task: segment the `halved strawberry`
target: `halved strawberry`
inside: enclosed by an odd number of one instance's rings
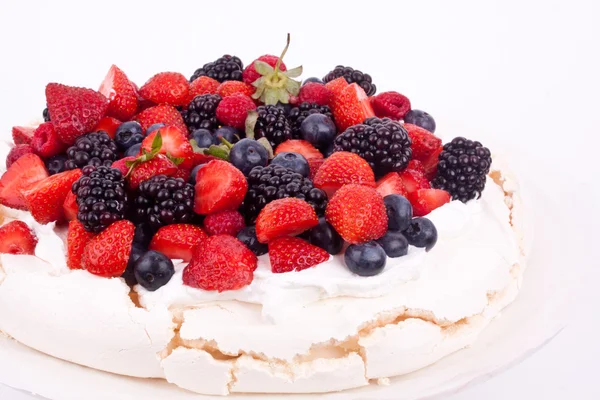
[[[280,144],[275,150],[275,155],[276,155],[282,152],[291,152],[300,154],[308,160],[313,159],[323,159],[324,157],[321,152],[317,149],[309,142],[304,140],[300,140],[292,139],[293,140],[288,140]]]
[[[149,249],[160,252],[172,259],[180,259],[189,262],[197,245],[203,240],[208,237],[206,233],[200,227],[189,224],[176,224],[165,226],[159,229],[152,239]]]
[[[424,166],[422,162],[418,160],[414,159],[410,160],[406,168],[408,170],[412,170],[418,172],[422,174],[425,174],[425,170]]]
[[[381,194],[382,197],[392,194],[398,194],[406,197],[407,192],[399,175],[395,172],[390,172],[378,180],[376,184],[376,188],[377,192]]]
[[[437,137],[432,133],[416,125],[406,123],[404,126],[407,131],[412,142],[412,146],[413,158],[420,161],[428,160],[431,155],[438,149],[441,147],[442,143],[441,139]]]
[[[82,258],[85,247],[96,234],[86,231],[82,223],[75,219],[69,222],[67,237],[67,266],[73,270],[83,268],[82,263]]]
[[[109,135],[111,139],[115,138],[116,131],[121,123],[118,119],[111,117],[104,117],[92,131],[104,131]]]
[[[329,260],[330,256],[328,252],[299,238],[293,237],[283,237],[272,240],[268,246],[272,273],[281,273],[293,271],[300,271],[317,265]]]
[[[130,188],[136,190],[142,182],[151,178],[157,175],[175,176],[178,172],[178,168],[176,164],[164,155],[158,154],[146,161],[141,162],[134,166],[128,178]]]
[[[451,195],[446,191],[439,189],[421,189],[409,194],[408,198],[413,207],[413,215],[418,217],[427,215],[428,214],[435,209],[451,201]]]
[[[78,209],[77,198],[75,194],[70,191],[64,201],[63,206],[63,210],[66,221],[71,221],[77,219]]]
[[[96,275],[106,277],[120,277],[126,269],[128,263],[134,236],[135,227],[132,222],[125,220],[121,220],[112,224],[98,235],[91,239],[85,247],[83,252],[82,261],[83,268],[89,272]]]
[[[360,184],[375,187],[375,178],[374,173],[367,161],[355,154],[348,152],[336,152],[329,156],[318,170],[314,179],[314,185],[323,190],[328,194],[329,198],[342,186],[348,184]]]
[[[443,150],[443,146],[441,146],[436,150],[434,151],[428,159],[423,162],[426,177],[430,180],[433,180],[437,172],[437,168],[439,160],[439,155]]]
[[[37,244],[38,240],[34,233],[28,226],[27,224],[21,221],[15,220],[1,227],[0,228],[0,253],[9,254],[24,254],[33,255]]]
[[[364,122],[367,118],[375,116],[368,97],[365,92],[358,84],[353,83],[348,86],[339,94],[333,96],[332,105],[332,110],[335,122],[338,128],[338,132],[343,132],[349,127]]]
[[[47,122],[38,126],[31,141],[31,145],[36,154],[46,159],[59,154],[65,151],[67,147],[58,136],[52,122]]]
[[[109,116],[114,117],[122,121],[127,121],[135,114],[138,108],[138,98],[137,89],[134,84],[130,81],[124,72],[115,65],[112,65],[99,88],[99,92],[103,94],[110,101],[106,113]]]
[[[12,129],[12,135],[13,141],[16,145],[21,144],[30,144],[36,129],[35,127],[14,126]]]
[[[163,123],[168,126],[169,125],[175,126],[186,135],[188,134],[188,129],[179,111],[173,106],[166,104],[160,104],[162,105],[153,106],[145,109],[136,116],[132,118],[138,121],[141,125],[145,132],[151,125],[158,123]]]
[[[16,160],[11,166],[3,175],[0,181],[0,204],[13,208],[25,210],[27,209],[21,190],[25,187],[33,183],[43,180],[49,176],[44,163],[40,157],[34,154],[28,154]]]
[[[425,176],[425,175],[417,171],[409,169],[402,171],[399,175],[405,188],[407,193],[409,194],[421,189],[427,189],[431,188],[430,182]]]
[[[169,104],[175,106],[182,106],[187,104],[189,100],[189,82],[181,73],[173,72],[162,72],[153,76],[140,88],[139,93],[143,98],[151,101],[157,104]]]
[[[150,153],[154,140],[160,132],[162,143],[158,154],[164,154],[173,158],[177,158],[181,159],[179,164],[181,168],[188,169],[192,167],[194,162],[194,151],[186,135],[181,130],[174,126],[165,126],[149,134],[142,142],[142,148]]]
[[[331,92],[334,99],[339,97],[345,88],[349,86],[348,82],[346,81],[344,77],[339,77],[325,84],[326,88],[328,88]]]
[[[194,211],[199,214],[206,215],[221,211],[232,210],[236,210],[242,203],[248,188],[248,184],[246,179],[242,172],[231,164],[222,160],[213,160],[208,163],[198,171],[196,176],[195,195],[195,204]]]
[[[309,179],[314,181],[315,175],[316,177],[317,172],[325,161],[324,157],[320,159],[318,158],[307,159],[310,168]]]
[[[82,176],[81,170],[77,170],[67,171],[54,175],[48,177],[40,181],[32,183],[22,189],[22,194],[28,209],[36,221],[42,224],[45,224],[56,221],[60,221],[64,219],[64,212],[63,205],[67,196],[71,191],[72,184]]]
[[[310,204],[303,200],[295,198],[285,198],[272,201],[265,206],[260,212],[256,221],[256,232],[258,241],[262,243],[267,243],[276,238],[286,236],[295,236],[317,225],[318,223],[318,218],[314,210]]]

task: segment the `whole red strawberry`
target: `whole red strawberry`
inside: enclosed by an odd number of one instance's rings
[[[83,268],[82,263],[82,259],[85,247],[95,235],[94,233],[88,232],[80,222],[76,219],[69,222],[67,237],[67,264],[70,269],[74,270]]]
[[[73,144],[76,138],[91,131],[99,122],[104,116],[108,107],[109,103],[108,99],[100,93],[90,89],[68,86],[56,83],[49,83],[46,87],[46,100],[49,112],[51,116],[55,131],[61,141],[69,145]]]
[[[191,260],[194,250],[201,241],[206,239],[207,235],[200,227],[189,224],[174,224],[165,226],[159,229],[152,239],[149,249],[160,252],[172,259],[180,259],[187,262]]]
[[[189,82],[181,73],[173,72],[161,72],[152,77],[140,88],[139,93],[143,98],[151,101],[157,104],[169,104],[175,106],[182,106],[187,104],[190,96],[189,91]]]
[[[37,244],[38,240],[27,224],[21,221],[15,220],[0,227],[0,253],[9,254],[24,254],[33,255]]]
[[[130,81],[124,72],[115,65],[112,65],[100,86],[99,91],[110,101],[106,113],[109,116],[122,121],[127,121],[135,114],[138,108],[138,95],[136,86]]]
[[[262,243],[267,243],[273,239],[285,236],[295,236],[317,225],[318,223],[318,218],[314,210],[310,204],[303,200],[296,198],[285,198],[272,201],[265,206],[260,212],[256,221],[256,233],[258,241]]]
[[[196,176],[195,195],[195,204],[194,211],[199,214],[203,215],[207,215],[223,211],[238,209],[242,202],[246,194],[248,188],[248,184],[246,179],[242,172],[231,164],[222,160],[213,160],[208,163],[198,171]]]
[[[367,118],[376,116],[371,106],[369,99],[363,89],[357,83],[353,83],[344,88],[340,94],[334,94],[331,104],[334,118],[336,124],[339,132],[343,132],[349,127],[364,122]]]
[[[132,119],[138,120],[145,132],[151,125],[158,123],[175,126],[185,134],[188,135],[188,129],[179,111],[173,106],[166,104],[161,104],[161,105],[150,107],[144,110]]]
[[[19,144],[30,144],[36,129],[35,127],[14,126],[12,129],[12,136],[14,144],[18,145]]]
[[[244,218],[238,210],[230,210],[228,211],[224,211],[208,215],[204,220],[204,228],[209,235],[227,234],[235,237],[241,229],[245,227]]]
[[[56,132],[52,122],[47,122],[40,125],[35,131],[31,142],[31,146],[36,154],[45,159],[59,154],[65,151],[67,146],[61,141]]]
[[[370,101],[376,116],[380,118],[388,117],[395,120],[399,120],[403,119],[405,115],[411,108],[410,100],[406,96],[394,91],[390,91],[381,93],[371,98]]]
[[[22,189],[36,182],[43,180],[49,176],[48,172],[42,159],[38,156],[34,154],[27,154],[17,160],[11,166],[2,176],[0,180],[0,204],[8,207],[25,210],[27,209],[22,193]]]
[[[158,154],[148,160],[137,163],[133,168],[128,178],[130,188],[134,190],[137,189],[142,182],[151,178],[157,175],[175,176],[178,172],[178,168],[176,164],[164,155]]]
[[[314,185],[323,190],[330,196],[337,190],[344,185],[349,184],[358,184],[375,187],[375,178],[374,173],[367,161],[354,153],[346,152],[336,152],[329,156],[318,170],[314,179]]]
[[[428,160],[438,149],[442,147],[442,141],[432,133],[416,125],[410,124],[404,124],[404,126],[407,131],[412,142],[412,150],[414,159],[424,162]]]
[[[409,194],[408,199],[412,204],[414,216],[418,217],[427,215],[432,211],[451,201],[451,194],[441,189],[420,189]]]
[[[247,84],[251,84],[262,76],[256,71],[255,64],[254,66],[255,61],[261,61],[265,62],[271,66],[275,67],[279,57],[272,55],[263,55],[245,67],[242,75],[243,81]],[[279,69],[281,71],[286,71],[287,69],[286,65],[281,61]]]
[[[350,184],[344,186],[336,192],[329,202],[326,209],[326,219],[342,237],[346,241],[352,244],[363,243],[380,238],[386,233],[388,225],[388,220],[385,206],[381,195],[375,189],[362,185]]]
[[[191,169],[194,162],[194,151],[186,135],[178,128],[174,126],[166,126],[150,133],[142,142],[142,149],[150,152],[154,141],[158,134],[160,133],[162,144],[158,153],[168,155],[173,158],[178,158],[179,164],[182,168]]]
[[[228,235],[215,235],[207,238],[199,243],[189,264],[183,271],[183,283],[188,286],[205,290],[222,292],[229,290],[237,290],[250,284],[253,280],[253,273],[257,266],[257,256],[237,239]]]
[[[216,80],[207,76],[201,76],[193,81],[190,85],[190,101],[195,97],[200,95],[207,94],[216,94],[220,83]]]
[[[107,133],[111,139],[115,138],[117,128],[121,125],[121,121],[113,117],[104,117],[93,130],[95,132],[99,131],[103,131]]]
[[[30,145],[24,144],[20,144],[12,148],[7,156],[6,161],[6,168],[8,169],[15,162],[24,155],[34,153],[33,149]]]
[[[299,238],[293,237],[283,237],[272,240],[268,246],[272,273],[281,273],[293,271],[300,271],[317,265],[329,260],[330,256],[328,252]]]
[[[314,103],[318,104],[322,106],[328,106],[331,100],[332,94],[331,90],[324,85],[316,82],[309,82],[301,87],[298,97],[298,100],[300,103],[305,102]]]
[[[223,98],[236,94],[243,94],[247,96],[252,96],[255,91],[255,87],[246,83],[238,81],[226,81],[221,83],[217,89],[217,93]]]
[[[249,96],[242,94],[235,94],[221,100],[216,110],[217,119],[224,125],[231,126],[241,130],[245,129],[245,122],[249,111],[256,109],[256,105],[253,100]]]
[[[83,268],[95,275],[106,277],[120,277],[126,269],[128,262],[134,236],[135,227],[132,222],[125,220],[121,220],[112,224],[98,235],[91,239],[85,247],[83,252],[82,261]]]
[[[63,210],[66,221],[71,221],[77,219],[78,210],[77,197],[71,190],[67,195],[63,204]]]

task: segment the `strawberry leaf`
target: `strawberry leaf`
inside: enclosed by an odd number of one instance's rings
[[[254,63],[255,68],[257,72],[261,75],[266,75],[271,74],[274,72],[274,68],[270,65],[264,61],[256,60]]]
[[[245,127],[246,137],[252,139],[254,139],[254,131],[256,123],[258,118],[258,114],[256,111],[252,110],[250,112],[249,110],[245,123]]]

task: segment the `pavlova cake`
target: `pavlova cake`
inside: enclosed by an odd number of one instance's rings
[[[379,93],[369,74],[339,65],[321,79],[296,80],[303,68],[287,69],[282,56],[263,55],[245,67],[238,57],[226,55],[197,69],[189,80],[177,72],[159,72],[139,88],[114,64],[97,91],[55,83],[47,84],[44,122],[35,127],[14,126],[12,144],[5,143],[6,169],[0,180],[0,333],[48,355],[95,369],[132,377],[160,378],[185,389],[202,394],[259,393],[321,393],[388,383],[388,378],[416,371],[474,342],[485,327],[517,294],[524,269],[523,216],[517,183],[481,143],[458,136],[442,142],[432,115],[413,108],[408,98],[394,91]]]

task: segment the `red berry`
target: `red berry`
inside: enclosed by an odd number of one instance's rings
[[[85,247],[83,252],[82,261],[83,268],[88,270],[92,274],[105,277],[120,277],[126,269],[129,259],[134,235],[135,227],[130,221],[122,220],[112,224],[98,235],[91,239]]]
[[[174,106],[181,106],[186,105],[189,101],[189,82],[181,73],[173,72],[161,72],[152,77],[140,88],[139,93],[143,98],[151,101],[157,104],[168,104]]]
[[[201,289],[221,292],[229,290],[237,290],[250,284],[253,280],[253,273],[257,266],[257,256],[237,239],[228,235],[215,235],[201,241],[196,248],[189,264],[183,271],[183,283],[188,286]]]
[[[104,117],[92,131],[104,131],[109,135],[111,139],[115,138],[117,128],[121,125],[121,121],[115,118],[111,117]]]
[[[309,165],[310,170],[309,179],[314,181],[314,179],[318,171],[322,165],[325,161],[325,159],[321,158],[313,158],[307,160]]]
[[[59,154],[65,151],[67,147],[59,138],[52,122],[47,122],[38,126],[34,133],[31,143],[31,145],[35,153],[45,159]]]
[[[129,177],[129,185],[131,189],[137,189],[142,182],[151,178],[157,175],[165,175],[170,177],[175,176],[178,172],[178,167],[168,158],[165,155],[159,154],[153,158],[134,167]]]
[[[67,237],[67,264],[70,269],[74,270],[83,268],[82,259],[85,247],[96,234],[86,231],[83,225],[76,219],[69,222]]]
[[[279,57],[272,55],[263,55],[245,67],[242,75],[243,81],[247,84],[251,84],[262,76],[256,71],[255,64],[254,66],[255,61],[261,61],[265,62],[274,68],[279,58]],[[282,62],[280,63],[279,70],[282,71],[286,71],[287,69],[286,65]]]
[[[363,89],[357,83],[352,83],[345,88],[340,94],[335,94],[331,103],[332,107],[333,116],[339,132],[343,132],[350,126],[362,123],[366,119],[375,115],[371,106],[369,99]]]
[[[330,256],[326,251],[301,239],[294,237],[282,237],[269,242],[268,246],[269,250],[269,257],[271,265],[271,269],[273,273],[281,273],[293,271],[300,271],[317,265],[329,260]]]
[[[133,156],[129,156],[118,160],[114,162],[111,166],[111,168],[113,168],[117,169],[121,172],[124,177],[128,174],[130,167],[126,166],[127,161],[133,161],[137,158]]]
[[[165,104],[161,104],[161,105],[150,107],[144,110],[132,119],[139,121],[144,131],[148,129],[152,125],[158,123],[163,123],[166,125],[170,125],[175,126],[180,129],[186,136],[188,133],[187,127],[179,111],[173,106]]]
[[[172,259],[180,259],[184,261],[189,262],[197,245],[203,240],[207,238],[206,234],[200,227],[189,224],[174,224],[165,226],[159,229],[152,239],[149,249],[160,252]]]
[[[423,162],[429,159],[431,155],[439,149],[442,145],[441,139],[425,129],[415,125],[406,123],[404,126],[407,131],[412,142],[412,146],[413,158]]]
[[[16,220],[0,227],[0,253],[9,254],[24,254],[33,255],[38,241],[38,239],[26,223]]]
[[[289,152],[301,154],[303,156],[308,160],[315,159],[322,159],[324,158],[321,152],[317,149],[309,142],[305,140],[300,140],[292,139],[286,141],[282,143],[277,147],[275,151],[275,155],[276,155],[282,152]]]
[[[128,78],[124,72],[115,65],[112,65],[100,86],[99,91],[110,101],[106,113],[109,116],[122,121],[127,121],[135,114],[138,109],[138,98],[137,87]]]
[[[254,94],[255,90],[254,86],[245,83],[240,81],[226,81],[221,83],[217,89],[217,94],[224,98],[236,94],[243,94],[247,96],[251,96]]]
[[[425,176],[424,174],[418,171],[406,169],[399,174],[403,184],[408,194],[415,192],[420,189],[427,189],[431,188],[430,182]]]
[[[199,214],[203,215],[207,215],[223,211],[238,209],[242,202],[246,194],[248,188],[248,184],[246,179],[242,172],[231,164],[222,160],[213,160],[208,163],[198,171],[196,176],[195,195],[195,204],[194,211]]]
[[[435,209],[451,201],[451,195],[446,191],[439,189],[421,189],[409,194],[408,198],[413,207],[413,215],[417,217],[424,216],[428,214]]]
[[[428,159],[423,162],[423,165],[425,172],[426,177],[430,180],[433,180],[437,172],[437,168],[439,160],[439,154],[443,151],[443,146],[441,146],[432,153]]]
[[[314,179],[314,185],[323,190],[331,197],[341,186],[348,184],[358,184],[375,187],[375,179],[374,172],[366,161],[358,155],[348,152],[336,152],[329,156],[318,170]]]
[[[245,129],[245,122],[249,111],[256,109],[256,105],[252,99],[249,96],[241,94],[235,94],[221,100],[216,110],[217,119],[224,125],[231,126],[241,130]]]
[[[77,198],[75,194],[70,191],[67,195],[63,204],[63,210],[66,221],[71,221],[77,219],[78,209]]]
[[[388,220],[385,206],[382,197],[375,189],[362,185],[350,184],[344,186],[336,192],[329,202],[326,209],[326,219],[342,237],[346,241],[352,244],[364,243],[382,237],[387,230],[388,224]]]
[[[331,91],[332,95],[332,96],[331,100],[334,101],[339,98],[339,97],[345,88],[349,86],[348,82],[343,77],[339,77],[325,84],[326,88],[327,88]],[[333,104],[329,105],[333,106]]]
[[[276,238],[286,236],[295,236],[317,225],[318,223],[318,218],[314,210],[310,204],[303,200],[295,198],[285,198],[272,201],[265,206],[260,212],[256,221],[256,232],[258,241],[262,243],[267,243]]]
[[[418,160],[413,159],[411,160],[410,160],[406,168],[406,170],[410,170],[418,172],[422,174],[425,174],[425,168],[422,162]]]
[[[34,153],[34,151],[30,145],[24,144],[20,144],[12,148],[7,156],[6,161],[6,168],[8,169],[15,162],[24,155]]]
[[[298,97],[298,101],[301,103],[302,102],[316,103],[322,106],[328,106],[331,100],[332,94],[331,90],[324,85],[316,82],[309,82],[301,87]]]
[[[218,88],[220,84],[218,81],[207,76],[201,76],[193,81],[190,85],[190,96],[189,101],[191,101],[194,97],[205,94],[216,94]]]
[[[172,176],[175,178],[180,178],[184,180],[186,182],[188,181],[191,175],[191,171],[190,169],[181,167],[181,165],[180,165],[177,172]]]
[[[32,154],[28,154],[15,161],[11,166],[2,176],[0,180],[0,204],[8,207],[25,210],[27,209],[23,196],[21,192],[23,188],[33,183],[43,180],[49,176],[44,163],[39,156]]]
[[[235,237],[239,232],[239,231],[245,227],[244,218],[239,211],[233,210],[225,211],[208,215],[204,220],[204,228],[209,235],[227,234]]]
[[[395,120],[401,120],[404,116],[411,108],[410,100],[406,96],[394,91],[390,91],[381,93],[371,98],[370,101],[376,116],[380,118],[388,117]]]
[[[376,184],[376,189],[379,194],[383,197],[392,194],[398,194],[404,196],[406,196],[407,193],[402,180],[399,175],[395,172],[390,172],[378,180]]]
[[[12,130],[12,134],[13,142],[18,145],[19,144],[30,144],[32,140],[36,128],[34,127],[13,126]]]
[[[181,130],[174,126],[166,126],[152,132],[142,141],[142,148],[150,152],[152,151],[152,143],[159,132],[162,139],[162,146],[159,152],[161,154],[169,155],[176,158],[180,158],[184,160],[179,164],[182,168],[191,168],[194,162],[194,151],[186,135]]]

